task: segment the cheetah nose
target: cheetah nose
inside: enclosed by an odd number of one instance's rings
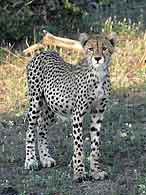
[[[94,60],[96,60],[98,63],[100,59],[101,61],[101,57],[99,56],[94,58],[96,59]]]

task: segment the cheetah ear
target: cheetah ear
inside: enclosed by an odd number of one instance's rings
[[[108,34],[108,38],[112,45],[115,47],[115,46],[117,42],[117,36],[115,32],[112,32],[109,36]]]
[[[84,47],[87,42],[89,38],[88,34],[86,33],[80,33],[79,38],[79,40],[82,46]]]

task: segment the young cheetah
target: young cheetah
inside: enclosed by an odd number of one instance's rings
[[[91,113],[91,126],[90,130],[91,140],[90,169],[90,176],[95,179],[104,179],[107,173],[102,170],[99,160],[100,155],[99,144],[99,140],[101,125],[103,120],[103,116],[107,103],[111,88],[110,86],[109,67],[115,44],[115,38],[111,36],[110,38],[103,35],[88,35],[85,33],[80,34],[80,41],[84,49],[85,57],[81,65],[75,66],[67,63],[55,52],[43,52],[33,58],[27,67],[27,76],[30,106],[29,107],[29,125],[26,134],[26,152],[25,169],[33,169],[38,167],[38,163],[36,156],[35,141],[37,136],[37,141],[40,160],[43,167],[50,167],[56,164],[55,160],[50,156],[47,145],[47,126],[54,121],[54,115],[58,113],[61,114],[68,113],[72,118],[72,126],[73,130],[72,132],[74,141],[73,146],[74,151],[73,158],[74,180],[82,181],[85,177],[84,155],[83,148],[83,141],[82,130],[84,114],[88,111]]]

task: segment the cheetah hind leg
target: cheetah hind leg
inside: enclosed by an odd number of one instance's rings
[[[49,153],[48,145],[47,140],[47,135],[48,129],[46,128],[50,125],[48,123],[49,121],[53,122],[54,118],[54,114],[52,113],[50,109],[46,104],[45,100],[43,100],[43,103],[41,107],[41,112],[38,121],[38,126],[37,130],[38,136],[38,148],[40,159],[40,160],[42,167],[46,168],[52,167],[56,165],[56,161],[53,159]]]

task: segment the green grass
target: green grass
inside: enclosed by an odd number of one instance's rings
[[[141,192],[144,187],[145,176],[144,172],[146,159],[145,154],[145,148],[146,140],[145,142],[146,132],[144,126],[146,108],[146,104],[144,104],[143,99],[139,99],[140,104],[132,100],[128,96],[128,100],[122,97],[117,96],[117,97],[112,96],[112,99],[106,112],[103,125],[101,151],[102,149],[102,160],[105,167],[109,174],[109,180],[102,182],[87,182],[83,184],[75,184],[72,180],[72,168],[70,167],[70,163],[72,155],[72,145],[71,126],[70,122],[63,122],[59,121],[56,125],[49,130],[48,135],[49,147],[52,155],[57,161],[57,166],[50,169],[42,169],[38,171],[28,171],[24,170],[24,155],[25,157],[24,144],[25,130],[28,125],[23,123],[24,116],[18,117],[13,116],[12,119],[5,115],[0,121],[2,127],[0,133],[2,144],[0,144],[0,175],[1,173],[0,184],[2,189],[7,186],[13,186],[21,194],[26,194],[38,192],[47,195],[66,195],[89,194],[93,195],[99,192],[102,194],[104,190],[109,194],[114,195],[112,194],[120,195],[125,192],[125,194],[136,195],[137,191],[141,195]],[[86,171],[89,171],[89,165],[90,141],[89,134],[90,118],[87,114],[84,121],[84,138],[86,158],[85,161],[86,167]]]

